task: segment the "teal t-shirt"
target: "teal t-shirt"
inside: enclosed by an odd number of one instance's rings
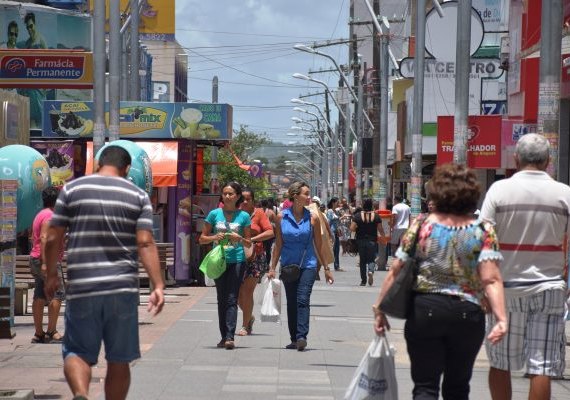
[[[249,215],[246,211],[238,210],[234,211],[232,217],[231,221],[226,221],[222,207],[211,211],[205,219],[206,223],[210,224],[213,229],[213,233],[222,233],[235,232],[242,236],[243,236],[244,228],[251,226],[251,220]],[[229,243],[225,248],[225,255],[227,263],[236,263],[245,261],[245,256],[242,243],[233,244]]]

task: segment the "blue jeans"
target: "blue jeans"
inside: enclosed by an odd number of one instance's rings
[[[337,270],[340,268],[339,258],[340,256],[340,241],[338,235],[335,234],[334,237],[333,253],[334,255],[334,269]]]
[[[316,268],[302,268],[298,280],[290,283],[284,283],[287,302],[287,309],[288,325],[291,342],[295,342],[300,339],[306,339],[309,331],[310,307],[310,299],[312,288],[316,278]]]
[[[238,312],[237,307],[240,286],[244,279],[246,267],[246,262],[238,263],[227,263],[226,271],[217,279],[215,280],[216,286],[218,306],[218,310],[219,328],[222,340],[234,340],[234,334],[236,329]]]

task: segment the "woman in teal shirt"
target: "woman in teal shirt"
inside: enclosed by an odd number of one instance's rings
[[[205,219],[205,223],[199,241],[200,245],[219,241],[225,238],[230,240],[225,247],[226,271],[215,281],[217,294],[219,326],[222,340],[216,346],[220,348],[224,347],[229,350],[235,348],[234,335],[237,323],[237,306],[240,286],[244,278],[246,265],[246,258],[244,250],[244,246],[248,248],[251,246],[250,231],[251,220],[249,214],[239,209],[242,199],[242,188],[237,182],[230,182],[223,187],[222,192],[223,207],[212,210]]]

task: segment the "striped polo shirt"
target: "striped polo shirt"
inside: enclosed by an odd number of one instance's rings
[[[66,299],[138,291],[138,253],[136,239],[137,230],[152,230],[152,208],[148,195],[128,180],[120,177],[101,176],[96,174],[79,178],[65,185],[57,200],[50,225],[68,228],[69,236],[67,246],[68,285],[66,293]]]
[[[545,171],[525,170],[516,173],[510,178],[496,182],[489,188],[481,209],[481,217],[495,225],[495,229],[499,240],[499,246],[505,262],[501,263],[501,271],[505,286],[505,294],[513,296],[523,296],[535,294],[550,289],[564,289],[566,284],[563,279],[566,262],[566,256],[563,250],[563,243],[569,228],[570,204],[570,187],[554,180]]]

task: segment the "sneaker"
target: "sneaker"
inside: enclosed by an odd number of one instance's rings
[[[297,342],[291,342],[291,343],[285,346],[285,349],[297,349]]]
[[[344,272],[345,270],[344,269],[339,267],[340,268],[335,268],[335,271],[340,272]]]
[[[225,343],[226,341],[227,340],[223,339],[215,346],[218,348],[223,348],[225,347]]]
[[[300,351],[304,351],[307,345],[307,343],[306,339],[299,339],[297,342],[297,350]]]
[[[235,344],[233,340],[226,340],[224,346],[226,350],[233,350],[235,348]]]
[[[360,286],[366,286],[366,282],[362,282],[361,281]]]
[[[373,272],[368,272],[368,283],[371,287],[373,283]]]

